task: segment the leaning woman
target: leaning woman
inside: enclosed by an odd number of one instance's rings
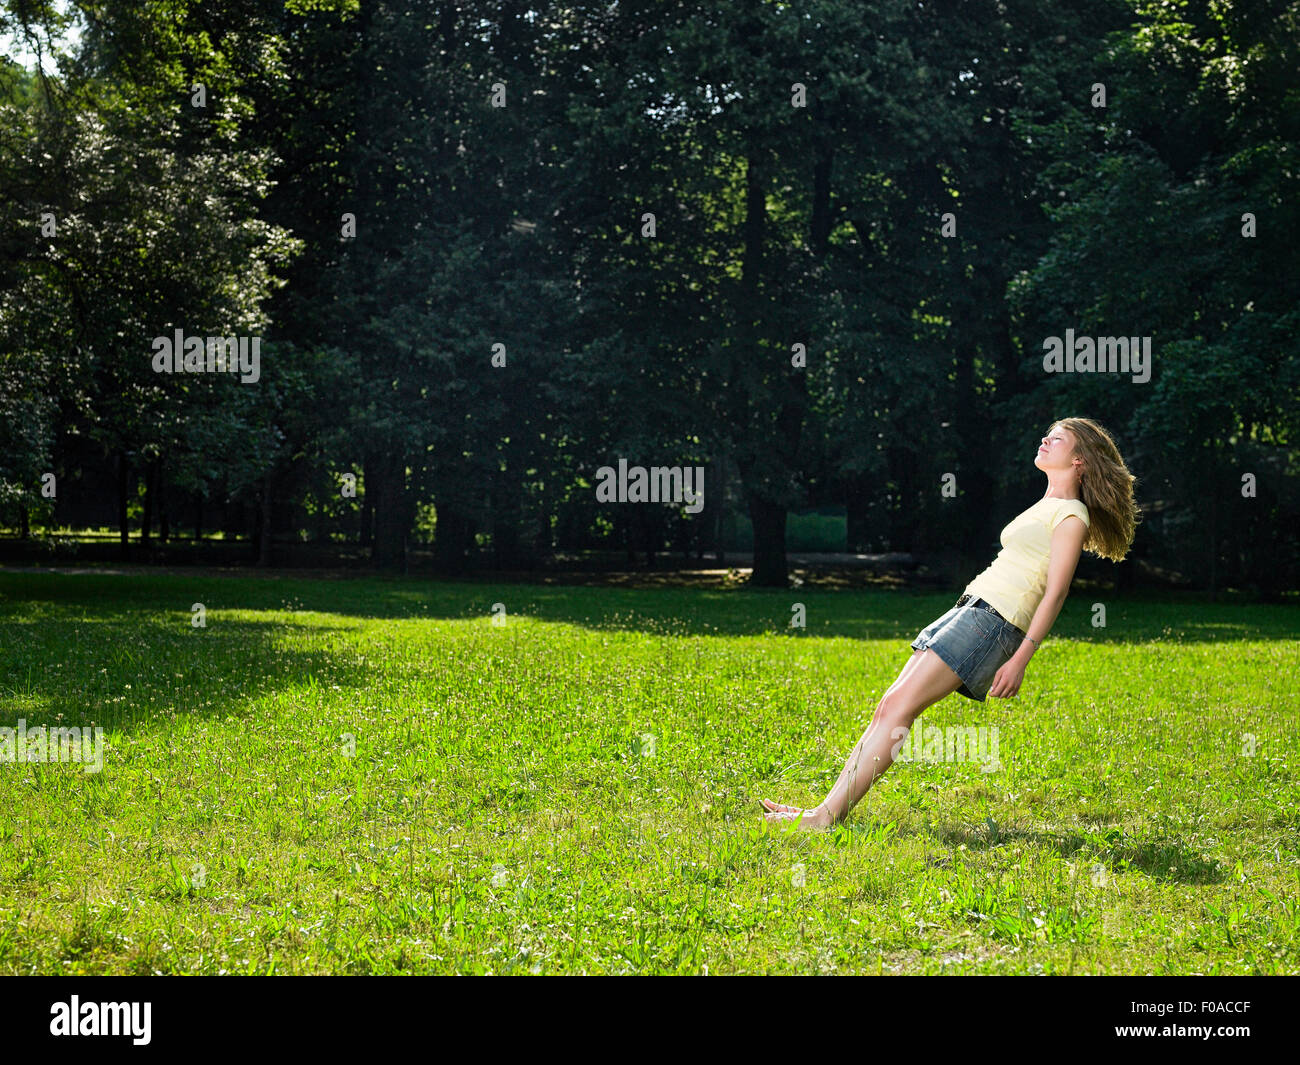
[[[971,699],[1012,698],[1020,691],[1027,665],[1051,629],[1065,600],[1082,550],[1117,562],[1126,558],[1140,514],[1133,494],[1134,479],[1108,431],[1088,418],[1066,418],[1054,423],[1041,441],[1033,463],[1047,478],[1044,496],[1009,522],[1001,532],[1001,550],[993,562],[966,586],[956,605],[921,631],[911,645],[913,654],[877,705],[873,719],[853,749],[834,787],[815,808],[800,808],[762,799],[768,823],[789,823],[805,829],[824,829],[843,819],[889,767],[905,736],[923,710],[955,691]]]

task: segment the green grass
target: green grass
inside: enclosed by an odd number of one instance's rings
[[[0,764],[0,973],[736,972],[1300,973],[1300,805],[1296,779],[1300,613],[1296,608],[1108,600],[1106,629],[1090,626],[1092,595],[1075,592],[1015,701],[944,699],[921,723],[998,728],[1001,770],[985,774],[977,762],[899,762],[835,832],[784,838],[762,832],[757,798],[817,802],[908,654],[907,641],[953,599],[884,592],[650,591],[390,581],[0,574],[0,724],[97,725],[106,729],[103,771],[87,774],[77,764]],[[794,602],[806,604],[807,629],[787,628]],[[206,605],[206,628],[191,626],[192,603]],[[489,619],[496,602],[506,605],[504,626]]]

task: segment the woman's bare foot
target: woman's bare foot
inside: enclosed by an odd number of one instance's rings
[[[825,829],[831,826],[832,820],[826,807],[821,804],[813,808],[803,808],[777,803],[763,798],[762,803],[770,812],[762,815],[767,823],[777,825],[793,825],[797,820],[799,829]]]

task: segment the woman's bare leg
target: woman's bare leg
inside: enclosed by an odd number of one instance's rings
[[[962,679],[932,652],[915,651],[896,680],[881,698],[871,722],[849,756],[836,783],[821,804],[809,810],[764,801],[770,812],[763,816],[770,822],[795,821],[802,813],[801,828],[823,828],[843,818],[893,763],[893,752],[902,740],[894,734],[897,729],[910,729],[914,721],[924,710],[960,687]]]
[[[925,652],[914,649],[912,654],[901,670],[898,676],[884,694],[886,696],[895,691],[908,676],[913,672],[917,662]],[[766,806],[769,811],[798,813],[805,808],[777,803],[767,799],[761,799],[762,804]],[[878,703],[876,712],[868,729],[875,724],[880,714],[880,707]],[[841,780],[848,769],[847,763],[845,769],[841,774]]]

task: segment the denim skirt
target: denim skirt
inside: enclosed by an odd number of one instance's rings
[[[975,605],[955,606],[921,631],[911,643],[912,649],[932,651],[962,679],[962,686],[957,689],[958,693],[978,701],[984,701],[997,670],[1016,653],[1024,638],[1024,633],[995,613],[978,598]]]

